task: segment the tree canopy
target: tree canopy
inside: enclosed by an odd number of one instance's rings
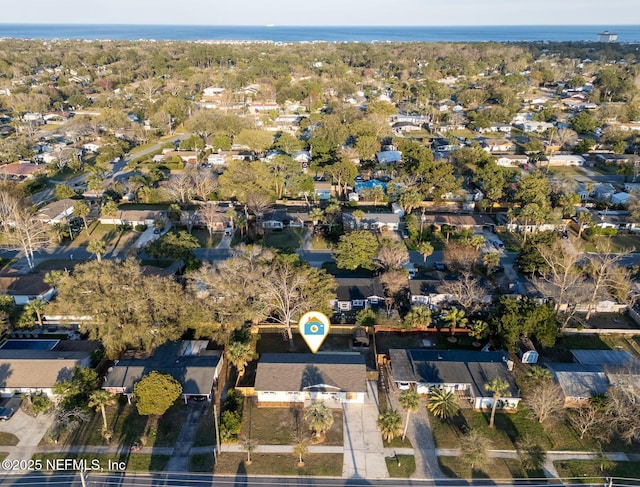
[[[118,260],[92,261],[76,266],[73,273],[61,279],[58,285],[58,295],[55,305],[57,312],[64,316],[80,318],[81,329],[89,333],[90,339],[101,341],[109,358],[117,358],[119,354],[128,348],[140,349],[151,351],[165,342],[178,339],[184,331],[183,318],[184,301],[182,288],[171,279],[159,277],[146,277],[136,260],[129,259],[123,262]]]
[[[157,371],[152,371],[140,379],[134,386],[134,402],[137,410],[140,415],[149,415],[160,416],[166,412],[182,394],[182,387],[178,381],[171,375]]]

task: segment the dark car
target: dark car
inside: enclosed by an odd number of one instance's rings
[[[15,411],[13,408],[0,407],[0,420],[9,420],[13,415]]]
[[[447,270],[446,269],[446,267],[444,263],[440,262],[436,262],[435,265],[435,269],[441,271]]]

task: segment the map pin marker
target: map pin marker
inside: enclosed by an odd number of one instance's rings
[[[304,314],[299,321],[299,332],[305,341],[312,353],[316,353],[324,341],[330,330],[330,322],[328,317],[322,313],[313,311]]]

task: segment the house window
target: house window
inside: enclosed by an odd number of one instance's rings
[[[378,304],[378,298],[376,297],[372,297],[368,298],[369,302],[373,305],[374,304]]]
[[[339,302],[339,308],[342,310],[349,310],[351,306],[351,303],[349,302]]]
[[[360,307],[364,306],[364,301],[362,300],[353,300],[352,303],[354,307]]]

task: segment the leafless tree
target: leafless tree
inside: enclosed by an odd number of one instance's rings
[[[380,280],[385,290],[386,298],[385,300],[387,305],[387,312],[390,313],[391,309],[397,306],[399,300],[403,294],[403,291],[407,289],[409,284],[408,277],[404,272],[396,270],[392,270],[381,275]]]
[[[616,254],[611,254],[609,246],[604,246],[598,249],[600,253],[593,253],[587,254],[587,261],[586,270],[591,280],[592,288],[588,301],[588,307],[585,319],[588,320],[595,309],[596,303],[601,296],[608,291],[608,287],[611,280],[611,272],[614,267],[618,266],[621,259],[630,253],[628,251]]]
[[[451,269],[460,271],[461,270],[470,271],[479,259],[480,252],[468,244],[460,242],[451,242],[446,245],[443,254],[443,262]]]
[[[187,173],[183,173],[171,177],[166,187],[167,190],[171,196],[181,207],[185,207],[190,201],[190,196],[193,190],[193,186],[191,174]]]
[[[554,297],[556,313],[564,312],[563,328],[575,312],[577,305],[585,303],[588,298],[590,286],[579,266],[581,255],[576,249],[574,245],[564,245],[560,242],[556,242],[550,245],[538,245],[537,249],[540,255],[547,265],[548,271],[539,278],[535,278],[534,281],[539,290],[546,296]]]
[[[549,419],[562,417],[564,410],[564,395],[560,386],[551,380],[544,380],[539,382],[531,388],[524,398],[525,403],[529,408],[534,416],[541,424],[547,422]]]
[[[260,192],[252,192],[247,195],[247,206],[250,212],[254,214],[256,217],[261,218],[267,210],[272,204],[271,199],[268,194]]]
[[[219,186],[217,177],[210,171],[199,171],[192,175],[192,188],[193,194],[201,200],[206,202],[211,194],[215,192]]]
[[[464,307],[467,311],[472,312],[478,309],[481,305],[484,297],[487,293],[485,289],[479,284],[479,280],[469,271],[463,271],[458,279],[445,281],[442,282],[442,290],[447,294],[452,296],[454,300]]]
[[[625,304],[630,307],[634,306],[636,299],[635,294],[633,291],[633,283],[631,271],[621,266],[615,266],[609,270],[608,290],[611,295],[618,303]]]
[[[204,224],[208,231],[210,236],[212,236],[214,231],[217,229],[221,221],[224,221],[224,215],[220,212],[218,207],[216,203],[210,202],[201,206],[196,212],[196,214],[200,221]]]
[[[401,269],[403,265],[409,262],[409,255],[406,247],[403,243],[385,239],[382,243],[377,255],[377,260],[376,265],[385,270],[397,270]]]
[[[616,433],[623,439],[629,443],[640,441],[640,385],[634,378],[636,374],[627,374],[623,375],[618,375],[618,379],[615,387],[610,388],[607,395],[607,413],[610,429],[612,433]]]
[[[571,411],[568,414],[569,421],[579,434],[580,439],[583,439],[586,434],[591,433],[602,424],[604,417],[604,412],[601,407],[599,407],[591,402],[590,402],[578,408],[575,408]]]

